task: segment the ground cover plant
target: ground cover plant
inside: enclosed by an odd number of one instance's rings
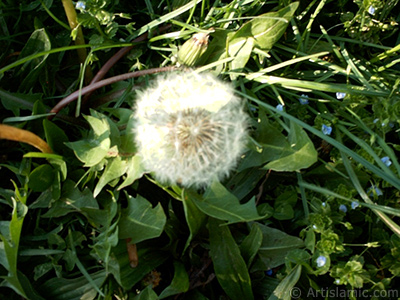
[[[200,299],[398,299],[400,279],[400,165],[397,157],[400,150],[399,30],[400,8],[397,1],[353,0],[326,1],[200,0],[138,1],[116,0],[58,1],[48,0],[22,1],[6,0],[0,2],[0,121],[0,299]]]

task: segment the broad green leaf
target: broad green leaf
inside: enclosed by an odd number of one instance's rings
[[[65,215],[72,212],[81,212],[81,208],[93,208],[98,209],[99,207],[97,202],[94,198],[91,191],[87,188],[85,188],[82,193],[76,186],[73,181],[67,180],[64,184],[62,190],[62,195],[60,199],[54,203],[51,207],[42,217],[49,218],[64,216]]]
[[[161,299],[174,295],[186,292],[189,288],[189,278],[187,272],[186,272],[184,264],[178,261],[174,262],[174,266],[175,272],[171,284],[164,289],[159,296],[159,299]]]
[[[229,64],[230,66],[230,70],[234,72],[241,72],[243,68],[244,68],[248,61],[252,52],[254,44],[254,38],[250,37],[246,38],[241,41],[240,42],[229,45],[228,52],[230,57],[234,57],[234,61],[233,59]],[[238,76],[232,73],[231,78],[232,80],[236,78]]]
[[[242,43],[242,41],[250,37],[254,39],[256,46],[264,50],[270,50],[273,46],[280,38],[284,33],[300,2],[294,2],[286,7],[276,12],[269,12],[254,18],[250,21],[244,24],[232,37],[229,41],[229,47],[238,43]]]
[[[24,218],[28,210],[27,206],[25,205],[27,198],[27,194],[25,193],[21,194],[14,182],[15,192],[13,199],[12,197],[13,207],[11,221],[1,223],[0,239],[3,241],[2,246],[4,250],[0,251],[5,255],[2,264],[8,268],[8,275],[3,282],[2,285],[7,286],[11,288],[20,295],[27,298],[26,289],[25,291],[24,286],[20,281],[20,277],[17,268],[18,256],[18,252]]]
[[[219,220],[212,218],[210,218],[208,223],[210,239],[210,253],[213,263],[216,276],[221,286],[229,297],[231,300],[249,300],[254,299],[251,285],[251,281],[246,264],[242,257],[238,246],[232,236],[228,226],[220,226],[227,224]]]
[[[198,64],[201,65],[209,64],[210,63],[220,61],[225,58],[226,58],[227,54],[226,47],[228,37],[235,33],[225,30],[221,30],[219,29],[212,33],[211,34],[212,40],[208,46],[206,51],[202,56]],[[222,66],[219,67],[222,68]]]
[[[168,259],[168,254],[167,254],[159,249],[150,249],[142,247],[138,247],[138,265],[134,268],[131,267],[127,251],[126,240],[120,240],[119,244],[112,251],[110,259],[110,267],[109,271],[113,274],[116,280],[124,289],[129,290],[136,284],[142,280],[145,275],[161,265],[164,261]]]
[[[282,194],[277,197],[274,204],[274,210],[273,217],[278,220],[288,220],[293,218],[294,216],[294,210],[293,208],[297,201],[297,193],[298,192],[289,190],[290,191],[286,191]]]
[[[134,155],[133,157],[129,157],[126,163],[127,165],[126,173],[126,177],[125,179],[118,188],[118,190],[122,190],[121,189],[134,183],[134,181],[142,177],[145,172],[141,162],[142,162],[140,155]]]
[[[115,156],[117,157],[109,158],[107,161],[107,165],[94,190],[94,197],[98,197],[97,196],[101,191],[105,185],[109,183],[113,180],[122,176],[125,172],[127,168],[127,162],[126,160],[122,160],[120,156]]]
[[[133,153],[132,154],[137,152],[136,147],[134,135],[134,128],[135,120],[132,115],[128,120],[126,124],[126,126],[125,135],[121,135],[121,152],[129,153]]]
[[[266,174],[268,171],[260,168],[249,168],[238,173],[234,173],[230,178],[225,184],[225,185],[230,187],[231,192],[240,200],[247,196],[260,182],[260,181]]]
[[[40,78],[39,77],[40,72],[49,54],[33,59],[27,62],[21,67],[19,69],[16,75],[22,79],[22,81],[19,85],[19,91],[24,92],[29,91]],[[49,38],[44,28],[34,30],[29,39],[26,43],[20,54],[19,58],[23,58],[40,52],[47,51],[51,50],[51,43]]]
[[[25,296],[25,299],[34,300],[46,300],[40,296],[32,287],[30,279],[27,278],[22,272],[18,271],[18,280],[15,276],[10,276],[6,277],[4,281],[0,283],[0,287],[7,287],[12,289],[17,293],[22,296],[24,295],[20,293],[20,290],[16,289],[16,286],[20,284],[23,288]]]
[[[102,161],[106,156],[109,150],[111,145],[110,134],[110,127],[108,122],[106,118],[98,118],[91,116],[85,116],[85,118],[89,123],[92,129],[88,138],[80,141],[66,143],[66,145],[72,149],[79,160],[83,162],[85,167],[89,167],[94,166]]]
[[[244,260],[246,261],[248,267],[249,266],[250,266],[260,247],[262,243],[263,237],[261,230],[257,223],[253,223],[250,232],[243,241],[240,246],[240,250]]]
[[[155,207],[153,209],[151,203],[139,195],[135,198],[130,196],[128,200],[128,207],[122,211],[121,219],[118,224],[119,228],[119,238],[132,238],[131,243],[135,243],[160,236],[163,231],[166,220],[166,216],[160,203]]]
[[[53,183],[55,179],[55,172],[56,172],[51,166],[47,164],[43,164],[34,169],[29,176],[29,180],[28,184],[31,189],[36,192],[42,192],[48,189]]]
[[[296,289],[293,289],[300,277],[302,266],[300,265],[296,265],[290,272],[280,283],[276,288],[273,293],[278,299],[287,300],[291,300],[293,296],[293,298],[300,298],[301,294],[297,294],[297,292],[300,292],[300,289],[294,290]]]
[[[186,221],[190,230],[190,234],[186,243],[184,250],[186,250],[190,243],[193,238],[197,233],[204,225],[207,217],[195,204],[192,198],[200,198],[200,196],[190,190],[185,190],[183,194],[183,198],[182,200]]]
[[[261,166],[270,161],[277,160],[288,155],[293,154],[293,150],[291,149],[290,144],[286,137],[282,133],[282,132],[275,127],[271,125],[267,118],[264,114],[261,114],[259,118],[261,120],[257,123],[256,138],[257,143],[262,147],[254,146],[252,150],[247,153],[245,159],[241,163],[238,168],[239,172],[245,169],[252,167],[256,167]]]
[[[101,214],[95,213],[100,211],[99,210],[93,209],[83,209],[89,220],[96,219],[96,224],[102,224],[102,226],[98,225],[100,234],[93,238],[94,245],[92,247],[91,255],[97,259],[103,261],[105,266],[106,271],[108,271],[108,266],[112,247],[117,246],[119,240],[118,237],[118,226],[117,228],[118,218],[115,222],[114,219],[118,210],[118,206],[114,197],[109,197],[107,202],[102,205],[104,208]]]
[[[110,141],[110,147],[114,146],[118,146],[119,147],[121,142],[120,139],[120,134],[117,125],[109,118],[105,115],[98,112],[94,110],[90,110],[91,116],[96,119],[101,120],[104,122],[107,122],[110,134],[109,133]]]
[[[291,250],[299,248],[304,247],[303,240],[297,237],[289,235],[282,231],[260,224],[258,224],[261,230],[263,237],[262,243],[259,249],[258,255],[261,261],[257,263],[261,264],[252,269],[260,269],[264,270],[271,269],[284,264],[287,253]]]
[[[97,295],[97,292],[94,288],[91,283],[89,283],[85,276],[81,276],[73,279],[59,278],[53,278],[47,281],[41,286],[40,290],[43,295],[48,299],[61,300],[82,300],[80,299],[90,300],[95,299]],[[97,286],[101,286],[104,282],[107,276],[106,270],[102,270],[95,273],[89,275]]]
[[[1,102],[5,109],[11,110],[15,116],[19,116],[20,114],[20,109],[28,110],[32,110],[33,108],[33,104],[37,101],[41,101],[43,94],[13,93],[9,92],[0,88],[0,96]]]
[[[254,197],[245,204],[240,204],[239,200],[232,194],[220,183],[218,181],[214,181],[210,187],[205,192],[203,197],[192,197],[194,204],[205,214],[221,220],[226,220],[231,223],[240,222],[245,222],[262,219],[265,216],[260,216],[257,211]]]
[[[66,148],[64,143],[68,142],[68,138],[64,131],[51,121],[47,119],[43,119],[43,126],[45,133],[47,142],[53,151],[54,152],[60,154],[64,154],[67,148]]]
[[[155,292],[154,293],[153,286],[151,285],[149,285],[141,291],[140,292],[139,294],[132,298],[132,300],[158,300],[159,298]]]
[[[291,122],[290,130],[288,138],[293,153],[291,154],[270,162],[263,168],[284,172],[297,171],[304,168],[307,168],[316,162],[318,157],[318,154],[312,142],[304,130],[298,125],[293,122]]]

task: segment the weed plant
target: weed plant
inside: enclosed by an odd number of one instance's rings
[[[393,299],[400,298],[400,165],[398,159],[400,149],[399,36],[400,7],[397,0],[277,1],[253,0],[148,0],[138,1],[116,0],[59,1],[47,0],[1,0],[0,5],[0,152],[0,299],[141,299]],[[173,78],[180,73],[184,88],[170,80],[165,86],[153,87],[165,77]],[[195,81],[184,81],[189,78],[208,78],[209,82],[197,87]],[[154,124],[158,130],[141,131],[141,124]]]

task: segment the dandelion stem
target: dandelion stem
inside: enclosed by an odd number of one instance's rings
[[[148,32],[147,32],[142,35],[136,38],[136,39],[132,41],[133,45],[126,47],[122,48],[111,57],[101,68],[96,74],[93,78],[90,83],[90,85],[95,83],[101,80],[114,65],[134,47],[136,43],[140,43],[148,38]],[[157,31],[161,32],[165,31],[171,27],[170,23],[168,25],[160,27]],[[85,104],[92,93],[93,92],[88,92],[83,99],[82,102],[83,106]]]
[[[50,112],[56,114],[64,107],[79,97],[79,95],[84,95],[97,89],[110,84],[120,81],[126,80],[130,78],[134,78],[146,75],[154,74],[156,73],[172,71],[178,69],[175,66],[169,67],[154,68],[152,69],[139,71],[127,73],[108,78],[87,86],[81,89],[76,91],[60,101],[56,106],[54,106]],[[54,116],[54,115],[47,117],[51,120]]]

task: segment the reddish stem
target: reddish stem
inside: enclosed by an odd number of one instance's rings
[[[135,46],[135,44],[139,43],[147,39],[148,37],[148,32],[146,32],[132,41],[134,45],[122,48],[111,57],[101,68],[93,78],[90,83],[89,85],[93,84],[103,79],[106,74],[112,67],[114,65],[124,56]],[[159,28],[159,32],[162,32],[170,28],[172,26],[169,24]],[[82,100],[82,106],[86,103],[92,92],[89,92]]]
[[[77,99],[80,95],[84,95],[97,89],[110,84],[120,81],[126,80],[130,78],[134,78],[146,75],[154,74],[156,73],[172,71],[178,69],[175,66],[169,67],[154,68],[152,69],[139,71],[128,73],[123,74],[108,78],[103,80],[87,86],[81,89],[76,91],[60,101],[57,105],[53,107],[50,113],[54,113],[56,114],[64,107],[73,101]],[[55,116],[53,115],[48,117],[50,120]]]

